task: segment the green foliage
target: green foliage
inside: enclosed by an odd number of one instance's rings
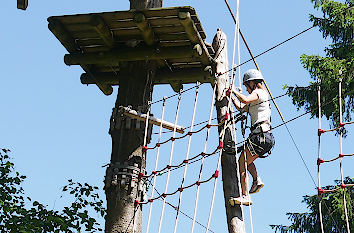
[[[354,229],[354,215],[353,211],[354,203],[354,191],[353,187],[348,187],[345,189],[340,189],[335,192],[326,193],[322,195],[322,211],[324,228],[324,232],[339,233],[346,232],[346,225],[344,208],[343,195],[345,192],[346,201],[347,203],[348,217],[351,229]],[[302,202],[306,204],[310,212],[302,213],[287,213],[288,217],[292,223],[290,226],[276,225],[271,225],[272,229],[275,229],[275,232],[288,233],[316,233],[321,232],[319,218],[319,198],[316,194],[312,196],[305,196]],[[327,190],[331,190],[339,187],[340,181],[336,181],[337,185],[324,187]],[[354,179],[348,177],[344,180],[346,184],[354,184]]]
[[[353,6],[354,0],[347,0],[343,3],[325,0],[310,0],[315,3],[315,8],[322,11],[324,17],[316,17],[310,14],[310,20],[314,26],[317,26],[322,33],[324,38],[330,38],[333,42],[325,51],[327,56],[323,57],[312,55],[301,55],[301,62],[308,71],[312,80],[309,84],[309,87],[287,87],[290,96],[292,97],[293,103],[298,109],[303,108],[307,111],[311,112],[311,117],[318,116],[317,83],[320,82],[321,92],[321,102],[323,106],[321,114],[325,116],[331,122],[334,127],[337,127],[339,123],[339,101],[338,87],[339,79],[342,78],[342,90],[344,121],[351,121],[351,115],[354,111],[354,52],[353,46],[354,28]]]
[[[93,187],[86,183],[84,184],[76,183],[70,180],[68,185],[64,186],[63,192],[68,193],[74,197],[75,201],[69,206],[64,207],[62,211],[50,210],[44,205],[36,201],[32,201],[31,198],[24,196],[24,191],[21,185],[26,177],[14,171],[14,165],[11,161],[8,155],[10,151],[6,149],[0,149],[0,232],[17,233],[42,233],[53,232],[57,233],[62,232],[70,233],[79,232],[93,232],[102,231],[96,219],[90,216],[89,210],[99,213],[103,217],[105,214],[103,203],[96,191],[98,187]]]

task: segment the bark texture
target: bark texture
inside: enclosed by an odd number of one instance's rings
[[[162,7],[162,4],[163,0],[130,0],[130,9],[138,9],[153,8],[157,8]]]
[[[240,205],[232,206],[228,203],[231,197],[238,197],[240,192],[238,184],[239,176],[237,169],[235,146],[235,142],[231,135],[231,124],[227,127],[223,135],[222,135],[224,127],[223,125],[219,127],[219,132],[220,138],[223,138],[224,142],[224,149],[221,162],[222,168],[222,175],[224,195],[228,229],[229,233],[244,233],[244,224]],[[213,47],[216,52],[215,58],[214,58],[217,63],[216,70],[217,73],[225,73],[228,69],[227,42],[226,36],[221,29],[218,29],[213,41]],[[229,87],[228,78],[226,74],[218,75],[217,82],[216,104],[218,121],[219,122],[223,121],[226,113],[228,112],[228,106],[229,100],[226,95],[226,91]]]
[[[112,150],[110,166],[107,168],[105,180],[105,188],[107,203],[107,212],[105,230],[106,233],[142,233],[142,207],[134,204],[136,200],[142,201],[145,191],[144,181],[138,178],[140,172],[145,173],[146,161],[142,152],[142,148],[144,141],[144,133],[145,123],[122,116],[117,109],[120,106],[131,106],[132,109],[146,113],[148,109],[148,102],[151,101],[153,86],[153,80],[156,68],[155,62],[149,61],[138,61],[126,63],[120,67],[123,74],[130,74],[120,80],[117,99],[113,111],[110,123],[110,132],[112,139]],[[162,0],[130,0],[131,9],[142,9],[162,6]],[[151,127],[147,132],[151,133]],[[147,139],[150,140],[150,134]]]

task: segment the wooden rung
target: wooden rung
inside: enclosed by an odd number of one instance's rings
[[[175,127],[176,128],[176,132],[183,134],[185,129],[183,126],[176,125],[176,126],[172,123],[166,121],[150,116],[147,118],[149,119],[149,123],[158,126],[162,125],[162,127],[166,129],[172,130],[173,131]],[[129,117],[143,121],[146,121],[147,117],[147,115],[131,109],[128,107],[119,106],[119,111],[120,111],[125,115]]]

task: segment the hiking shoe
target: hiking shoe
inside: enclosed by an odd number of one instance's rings
[[[259,191],[264,185],[264,184],[261,179],[262,178],[258,177],[257,178],[255,181],[254,179],[251,187],[249,193],[252,194],[259,192]]]
[[[238,205],[245,205],[247,206],[252,205],[252,201],[250,197],[251,196],[241,196],[243,197],[231,198],[230,198],[229,202],[231,206]]]

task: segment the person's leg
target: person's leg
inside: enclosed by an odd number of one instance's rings
[[[246,154],[247,168],[248,168],[250,164],[252,168],[251,169],[256,169],[253,162],[254,162],[254,160],[258,158],[258,155],[252,155],[248,148],[246,148],[246,149],[242,155],[241,155],[239,160],[240,172],[240,178],[242,191],[242,195],[247,195],[248,185],[247,178],[247,174],[245,168],[246,164],[245,163],[245,156]],[[253,174],[251,174],[252,176],[253,178]],[[256,172],[257,175],[257,171],[255,170]],[[254,165],[251,165],[252,164]]]
[[[241,187],[242,191],[241,189],[241,194],[240,196],[244,195],[246,189],[245,185],[246,187],[246,179],[245,162],[245,155],[246,151],[245,151],[240,155],[239,160],[239,165],[240,179]]]
[[[253,161],[252,163],[250,163],[247,168],[247,169],[250,173],[254,181],[255,180],[256,180],[258,176],[257,170],[255,165]]]

